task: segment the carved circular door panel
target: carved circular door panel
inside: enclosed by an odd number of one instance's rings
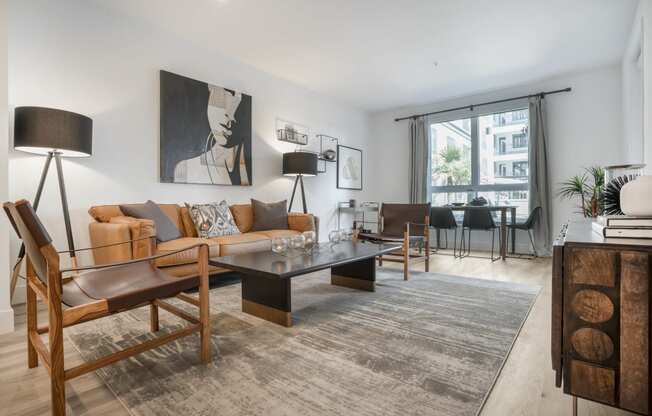
[[[575,351],[583,358],[590,361],[601,362],[610,358],[614,352],[614,344],[610,337],[605,333],[599,330],[591,328],[581,328],[574,332],[571,338],[571,343]]]
[[[614,315],[614,305],[607,295],[598,291],[588,289],[577,292],[572,301],[571,306],[576,315],[583,320],[592,323],[600,323],[608,321]]]

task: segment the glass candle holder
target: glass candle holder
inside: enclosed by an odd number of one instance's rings
[[[341,232],[338,230],[333,230],[329,232],[329,242],[332,244],[336,244],[340,242],[341,240]]]
[[[302,233],[298,235],[292,236],[290,239],[290,248],[294,249],[295,250],[303,249],[305,245],[305,237]]]
[[[289,243],[288,239],[283,237],[273,237],[271,243],[273,252],[279,254],[284,254],[287,252]]]
[[[307,231],[302,233],[303,237],[304,235],[305,241],[304,247],[307,253],[312,252],[314,246],[316,242],[316,233],[313,231]]]
[[[343,241],[351,241],[353,238],[353,230],[349,229],[342,229],[340,232],[340,240]]]

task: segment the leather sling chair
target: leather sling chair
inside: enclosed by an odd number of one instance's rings
[[[27,255],[27,308],[28,368],[37,368],[40,359],[50,374],[52,414],[56,416],[65,415],[65,381],[93,371],[120,360],[157,347],[199,331],[201,340],[200,357],[202,363],[211,362],[208,280],[208,245],[199,244],[174,252],[124,262],[66,269],[60,268],[60,255],[67,252],[57,252],[48,233],[28,201],[20,200],[15,203],[5,202],[4,208],[15,230],[24,243]],[[158,313],[159,307],[190,322],[188,326],[86,363],[68,369],[64,369],[63,328],[146,305],[150,306],[152,332],[159,330]],[[174,277],[155,267],[153,260],[190,249],[199,251],[198,262],[199,276],[183,278]],[[199,318],[161,300],[175,296],[199,308]],[[47,304],[50,325],[39,327],[37,321],[37,297]],[[181,292],[199,286],[199,299]],[[47,346],[41,338],[40,334],[47,334],[50,342]],[[68,277],[64,277],[68,273],[74,273]]]
[[[381,243],[402,243],[398,249],[400,257],[396,258],[388,257],[384,259],[388,261],[402,262],[404,266],[404,280],[409,280],[409,266],[414,263],[425,262],[425,272],[429,271],[430,250],[429,245],[429,228],[431,204],[409,204],[383,203],[378,218],[378,233],[360,233],[357,239]],[[414,254],[410,248],[416,246],[419,254]],[[379,256],[379,263],[382,267],[383,256]]]

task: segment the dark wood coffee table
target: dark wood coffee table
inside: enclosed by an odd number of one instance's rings
[[[400,249],[400,245],[377,244],[347,241],[334,245],[322,244],[311,254],[290,253],[286,256],[270,252],[262,252],[210,258],[209,263],[214,266],[242,273],[242,311],[258,317],[288,327],[292,326],[291,305],[291,282],[293,278],[317,271],[331,268],[331,284],[367,291],[375,291],[376,257]]]

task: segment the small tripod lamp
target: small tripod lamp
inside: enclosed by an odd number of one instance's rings
[[[317,154],[308,152],[292,152],[283,154],[283,175],[288,176],[296,176],[288,210],[289,213],[291,211],[298,183],[301,185],[301,192],[303,207],[303,212],[307,214],[307,208],[303,180],[303,176],[316,176],[318,172],[317,164],[318,160]]]
[[[73,267],[77,265],[65,186],[61,161],[61,157],[89,157],[92,153],[92,120],[86,116],[62,110],[40,107],[17,107],[15,111],[14,126],[14,149],[24,152],[47,156],[33,203],[34,210],[38,208],[44,185],[52,159],[55,160],[64,219],[71,261]],[[22,246],[12,274],[11,287],[11,295],[13,296],[20,266],[25,254],[24,246]]]

